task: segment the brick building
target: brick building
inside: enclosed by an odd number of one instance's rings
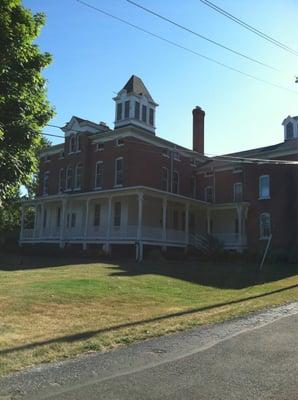
[[[198,106],[193,111],[193,150],[188,149],[155,135],[155,125],[156,103],[139,77],[132,76],[115,98],[115,120],[114,129],[110,129],[104,122],[96,123],[73,116],[63,129],[65,136],[65,142],[51,147],[41,154],[39,187],[36,200],[24,202],[20,244],[52,243],[61,246],[79,244],[85,249],[90,245],[100,246],[107,253],[111,253],[114,245],[135,246],[137,259],[142,260],[144,246],[159,246],[165,250],[169,247],[203,247],[207,234],[217,237],[227,249],[241,251],[245,249],[255,252],[263,249],[272,233],[272,246],[288,251],[297,245],[298,209],[297,199],[298,165],[277,165],[259,162],[243,163],[246,158],[286,160],[298,160],[298,117],[284,119],[284,141],[280,144],[233,154],[234,159],[209,158],[204,155],[204,111]],[[35,211],[34,226],[26,226],[24,216],[27,209],[33,207]]]

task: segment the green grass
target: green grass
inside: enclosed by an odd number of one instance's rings
[[[76,264],[76,260],[59,259],[26,258],[22,267],[18,266],[19,258],[0,256],[0,375],[34,364],[56,360],[90,351],[103,350],[202,324],[217,322],[262,308],[288,302],[297,299],[297,287],[282,290],[298,284],[297,267],[275,266],[265,269],[261,275],[256,275],[255,265],[239,265],[178,262],[157,262],[106,264],[91,262]],[[239,301],[233,305],[228,303],[232,301]]]

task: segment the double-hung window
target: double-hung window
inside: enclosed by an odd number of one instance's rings
[[[119,186],[123,185],[123,159],[122,157],[115,159],[115,186]]]
[[[116,116],[116,120],[118,121],[122,119],[122,103],[118,103],[117,106]]]
[[[205,201],[208,202],[212,203],[213,201],[213,187],[211,186],[209,186],[205,188]]]
[[[75,189],[81,189],[82,183],[82,164],[77,164],[75,170]]]
[[[100,224],[100,219],[101,209],[101,205],[99,204],[95,204],[94,211],[94,226],[99,226]]]
[[[68,166],[66,174],[66,190],[72,190],[73,182],[73,170],[71,166]]]
[[[268,239],[271,233],[271,221],[270,214],[268,213],[262,213],[260,216],[260,239]]]
[[[235,202],[239,202],[243,201],[243,184],[240,182],[238,182],[234,184],[234,200]]]
[[[115,227],[119,227],[121,224],[121,202],[115,202],[114,205],[114,225]]]
[[[147,121],[147,107],[144,105],[142,105],[142,121],[146,123]]]
[[[164,191],[168,191],[169,189],[169,172],[168,168],[164,167],[162,167],[162,179],[161,184],[163,192]]]
[[[129,118],[130,110],[130,101],[125,101],[124,106],[124,118],[127,119]]]
[[[43,194],[46,195],[48,194],[49,188],[49,173],[50,175],[49,171],[46,171],[44,174],[43,189]]]
[[[59,186],[58,190],[59,192],[63,192],[65,183],[64,180],[65,176],[64,174],[64,170],[63,168],[59,170]]]
[[[135,102],[134,118],[138,120],[140,119],[140,104],[139,102]]]
[[[269,175],[263,175],[259,177],[259,199],[269,199],[270,197],[270,179]]]
[[[102,188],[103,184],[103,165],[104,167],[103,161],[99,161],[96,163],[95,174],[95,188]]]
[[[173,193],[178,194],[179,192],[179,175],[178,171],[174,170],[173,172],[173,176],[172,189]]]

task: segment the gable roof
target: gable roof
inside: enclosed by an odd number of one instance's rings
[[[125,85],[122,90],[126,90],[127,93],[134,93],[139,95],[143,95],[147,97],[149,101],[155,104],[155,103],[148,90],[141,79],[135,75],[132,75],[131,77]]]

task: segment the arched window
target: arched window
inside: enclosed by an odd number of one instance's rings
[[[271,234],[271,221],[270,214],[268,213],[262,213],[260,216],[260,222],[259,220],[260,226],[260,239],[268,239]]]
[[[69,139],[69,153],[74,153],[76,150],[76,139],[74,135],[71,135]]]
[[[75,170],[75,189],[81,189],[82,179],[82,164],[77,164]]]
[[[69,166],[67,167],[66,176],[66,190],[72,190],[73,182],[73,170],[71,166]]]
[[[288,123],[286,127],[286,139],[292,139],[294,135],[294,127],[292,122],[288,122]]]

